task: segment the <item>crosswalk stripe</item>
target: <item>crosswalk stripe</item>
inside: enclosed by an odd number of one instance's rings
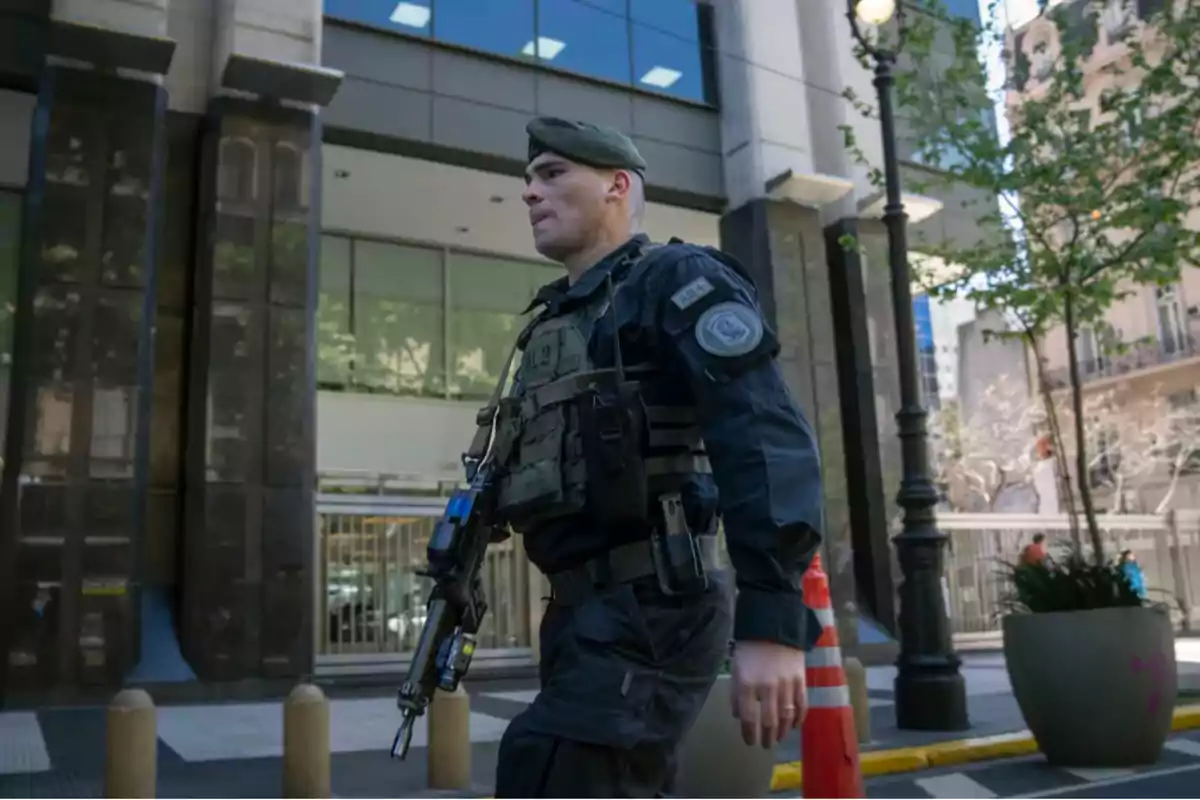
[[[918,786],[934,798],[994,798],[998,796],[985,786],[961,772],[955,772],[927,778],[918,779],[914,781]]]
[[[1065,771],[1082,779],[1090,782],[1122,777],[1133,774],[1136,770],[1127,768],[1064,768]]]
[[[0,775],[18,774],[49,771],[52,766],[36,712],[0,712]]]
[[[1196,757],[1200,757],[1200,741],[1192,739],[1175,739],[1165,742],[1164,748],[1185,755]]]

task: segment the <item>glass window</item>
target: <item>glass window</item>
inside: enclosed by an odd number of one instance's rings
[[[699,28],[699,13],[693,0],[630,0],[632,27],[634,82],[637,88],[660,92],[696,101],[705,101],[702,50]]]
[[[942,0],[947,12],[952,16],[974,21],[978,23],[981,19],[978,0]]]
[[[428,0],[324,0],[324,13],[328,15],[401,31],[413,35],[430,35],[432,11]]]
[[[351,259],[351,240],[342,237],[322,236],[319,267],[318,304],[316,319],[317,381],[320,388],[345,387],[350,381],[350,372],[354,354],[354,339],[351,324],[350,281]]]
[[[516,337],[527,320],[521,315],[536,289],[532,287],[534,270],[541,272],[544,268],[524,262],[464,254],[452,254],[450,264],[450,319],[451,365],[450,396],[469,398],[487,397],[493,391]]]
[[[589,0],[585,3],[574,0],[541,0],[538,4],[538,56],[544,61],[561,68],[626,84],[631,82],[628,21],[624,0]]]
[[[371,391],[442,397],[445,393],[444,290],[441,251],[366,241],[355,241],[354,248],[354,324],[356,339],[354,372],[356,385]]]
[[[433,25],[436,38],[448,42],[512,57],[534,56],[534,0],[435,0]]]

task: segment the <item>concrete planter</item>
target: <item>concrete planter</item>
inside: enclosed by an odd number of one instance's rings
[[[730,694],[732,683],[730,675],[720,675],[714,685],[696,721],[679,750],[674,796],[687,797],[761,798],[769,794],[776,758],[776,748],[749,747],[742,741],[740,723],[732,716]]]
[[[1156,763],[1171,726],[1177,683],[1174,636],[1166,609],[1158,606],[1106,608],[1086,611],[1007,615],[1003,620],[1004,655],[1012,687],[1023,716],[1040,749],[1050,763],[1068,767],[1126,767]]]

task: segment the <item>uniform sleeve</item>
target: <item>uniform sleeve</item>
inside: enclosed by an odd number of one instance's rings
[[[649,291],[658,316],[659,346],[668,367],[687,376],[695,395],[703,437],[717,487],[726,540],[738,588],[734,626],[735,640],[762,640],[808,649],[819,632],[802,600],[801,579],[821,541],[822,495],[819,453],[811,428],[789,393],[775,359],[779,346],[748,285],[735,271],[710,256],[695,252],[660,268]]]

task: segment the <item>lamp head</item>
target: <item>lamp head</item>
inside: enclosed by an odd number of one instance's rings
[[[861,21],[869,25],[878,26],[888,22],[896,12],[896,0],[857,0],[855,4],[855,13]]]

